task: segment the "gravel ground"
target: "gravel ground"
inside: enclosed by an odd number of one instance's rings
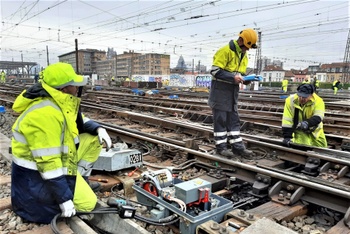
[[[44,225],[40,225],[33,223],[26,223],[10,209],[6,209],[0,212],[0,234],[14,234],[22,232],[36,228]],[[299,217],[298,220],[294,220],[288,223],[282,223],[282,225],[287,227],[300,233],[314,233],[310,230],[316,231],[315,233],[325,233],[326,229],[318,227],[310,221],[310,218],[306,216],[302,217]],[[11,128],[17,117],[13,116],[11,110],[7,109],[5,114],[6,122],[0,127],[2,135],[3,134],[10,138],[12,137]],[[137,221],[138,224],[146,229],[151,233],[156,234],[167,233],[172,234],[173,232],[170,227],[165,227],[150,225],[146,225],[145,223]],[[0,175],[11,175],[11,167],[10,162],[0,158]],[[0,199],[10,197],[11,183],[1,186],[0,187]],[[137,208],[139,214],[147,217],[149,214],[145,208],[147,208],[142,206]],[[96,194],[102,202],[106,202],[109,196],[105,194],[97,192]],[[124,191],[119,191],[117,194],[122,195]],[[299,221],[299,219],[307,221]]]
[[[14,234],[19,233],[39,227],[45,225],[41,224],[29,223],[23,222],[22,218],[18,216],[10,209],[6,209],[0,212],[0,234]],[[1,133],[5,135],[10,139],[12,135],[11,128],[17,118],[16,116],[13,116],[11,110],[6,109],[6,113],[2,114],[6,117],[6,122],[0,126]],[[173,234],[171,228],[167,227],[160,227],[152,225],[146,225],[145,223],[141,222],[135,220],[140,226],[146,229],[151,233],[156,234],[166,233]],[[11,175],[11,163],[4,159],[0,158],[0,175]],[[4,185],[0,186],[0,199],[10,197],[11,193],[11,183]],[[100,200],[106,203],[109,196],[103,193],[97,192],[96,194]],[[137,208],[138,213],[140,213],[144,216],[149,216],[149,213],[146,208],[142,206]],[[122,195],[124,191],[121,191],[117,194]]]

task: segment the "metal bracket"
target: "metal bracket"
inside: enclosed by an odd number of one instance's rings
[[[292,205],[299,201],[305,192],[305,188],[300,186],[282,181],[279,181],[270,189],[269,194],[270,198],[274,201],[284,205]]]
[[[325,178],[328,179],[338,179],[344,177],[349,171],[349,166],[339,165],[341,164],[335,164],[328,162],[327,161],[320,169],[320,176]]]
[[[252,187],[252,195],[262,198],[262,197],[266,197],[268,194],[268,187],[270,186],[271,182],[271,178],[272,177],[261,174],[257,174],[255,177],[256,180],[255,181]]]
[[[318,169],[320,165],[320,159],[318,158],[308,157],[306,161],[306,163],[304,167],[304,170],[302,170],[302,173],[313,176],[316,176],[318,172]]]

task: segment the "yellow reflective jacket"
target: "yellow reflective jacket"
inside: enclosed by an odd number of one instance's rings
[[[324,119],[325,111],[325,105],[322,99],[318,95],[314,93],[309,101],[305,105],[301,106],[299,102],[299,98],[297,94],[290,95],[286,100],[285,103],[282,121],[282,128],[286,128],[291,129],[298,124],[294,124],[294,114],[296,109],[298,109],[298,123],[302,122],[307,120],[314,116],[317,116],[321,118],[321,122],[316,126],[312,129],[314,130],[309,133],[299,130],[294,130],[293,138],[293,142],[298,144],[302,144],[315,146],[322,147],[327,147],[327,143],[323,129],[323,125],[322,120]]]
[[[57,213],[61,213],[59,204],[72,199],[76,197],[76,185],[82,182],[77,181],[78,176],[77,163],[78,157],[76,143],[79,143],[78,132],[76,121],[80,99],[72,95],[66,94],[54,89],[42,82],[36,84],[20,94],[15,101],[13,106],[13,110],[20,114],[12,128],[12,151],[13,157],[12,172],[11,199],[12,207],[15,213],[25,219],[32,222],[49,223]],[[86,190],[81,192],[88,194],[92,204],[75,204],[77,210],[84,210],[88,205],[91,211],[95,205],[96,195]]]
[[[284,87],[288,86],[288,79],[287,81],[286,79],[282,81],[282,87]]]
[[[79,142],[78,137],[79,133],[76,124],[76,120],[80,103],[80,99],[74,96],[63,93],[47,85],[43,81],[42,86],[52,97],[47,97],[31,99],[24,97],[25,91],[17,97],[13,106],[14,111],[21,114],[13,126],[12,150],[14,162],[21,166],[28,168],[36,168],[41,173],[42,177],[47,179],[56,178],[63,175],[76,175],[77,171],[77,156],[75,144]]]
[[[211,108],[230,112],[236,109],[237,107],[239,90],[239,84],[234,82],[234,78],[236,74],[240,74],[245,75],[248,63],[248,58],[247,53],[243,53],[236,40],[231,40],[227,45],[219,49],[215,54],[213,60],[212,68],[210,73],[213,77],[211,82],[210,95],[209,93],[208,103]]]
[[[230,43],[223,47],[218,50],[215,54],[213,59],[213,63],[212,65],[220,68],[229,72],[237,72],[243,74],[245,74],[247,66],[248,66],[248,58],[247,54],[244,54],[244,56],[241,61],[240,58],[241,54],[241,50],[238,45],[237,41],[230,41]]]

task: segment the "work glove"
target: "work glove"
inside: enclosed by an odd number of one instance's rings
[[[97,130],[99,140],[100,144],[103,144],[104,141],[106,144],[106,151],[107,151],[111,148],[112,142],[110,137],[105,129],[101,127],[100,126]]]
[[[307,121],[303,121],[299,123],[298,124],[296,128],[297,129],[304,131],[310,130],[309,129],[309,125]]]
[[[282,142],[283,144],[284,145],[288,147],[290,147],[290,143],[292,143],[292,139],[288,138],[284,138]]]
[[[72,200],[69,200],[59,205],[60,208],[62,212],[61,217],[71,217],[75,215],[76,213],[76,211]]]

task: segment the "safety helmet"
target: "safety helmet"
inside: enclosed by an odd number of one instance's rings
[[[240,36],[243,40],[244,45],[249,49],[252,48],[257,48],[257,45],[256,45],[258,38],[257,34],[253,29],[249,28],[242,30],[239,34],[239,38]]]
[[[47,67],[41,72],[42,80],[47,84],[52,87],[57,88],[62,88],[70,85],[71,86],[85,86],[87,83],[87,78],[83,76],[79,75],[76,74],[71,64],[60,62],[56,62],[58,63],[52,64]]]

